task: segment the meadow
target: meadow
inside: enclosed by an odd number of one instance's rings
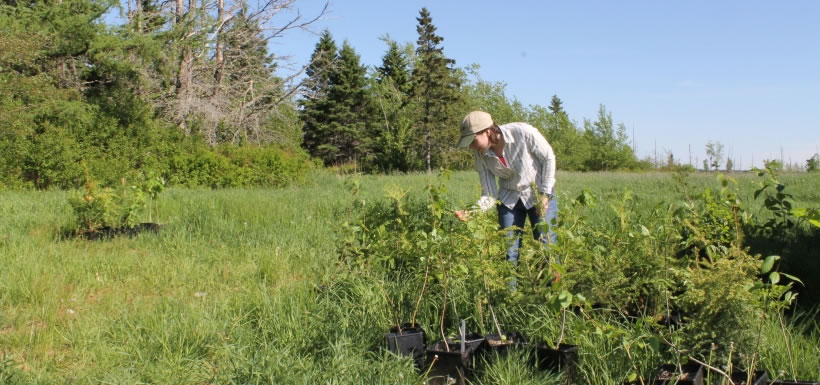
[[[400,190],[424,200],[427,185],[439,185],[451,210],[468,206],[480,195],[475,172],[454,172],[448,180],[425,174],[383,176],[318,174],[309,185],[280,189],[167,189],[159,197],[160,232],[92,241],[65,235],[74,218],[66,199],[77,191],[0,192],[0,384],[362,384],[418,384],[423,381],[409,359],[396,357],[383,349],[385,333],[396,317],[389,293],[403,293],[403,284],[353,267],[339,258],[350,224],[355,222],[361,208],[383,199],[386,191]],[[655,337],[651,325],[610,316],[540,311],[537,298],[524,305],[512,298],[495,308],[501,323],[541,337],[555,336],[564,317],[567,340],[582,347],[577,383],[615,384],[650,378],[655,367],[676,354]],[[558,173],[559,204],[568,206],[584,190],[598,199],[597,209],[585,219],[591,223],[610,221],[618,208],[636,210],[635,217],[651,218],[652,209],[676,204],[684,199],[670,173]],[[760,365],[774,375],[820,381],[820,328],[813,307],[789,313],[782,326],[776,316],[762,319],[758,330]],[[562,383],[560,376],[535,370],[517,355],[483,365],[473,382],[483,384]],[[817,207],[820,200],[820,176],[788,173],[780,177],[797,207]],[[738,195],[747,205],[746,211],[761,218],[770,215],[752,195],[761,178],[749,173],[734,173]],[[697,173],[687,178],[693,191],[721,188],[714,174]],[[435,299],[424,303],[419,320],[428,330],[437,330]],[[472,315],[472,326],[482,331],[491,328]],[[814,284],[816,276],[798,276],[807,284]],[[453,304],[469,303],[470,298],[452,298]],[[791,349],[782,349],[785,335]]]

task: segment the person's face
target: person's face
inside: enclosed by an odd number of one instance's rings
[[[485,152],[489,149],[490,145],[490,129],[486,129],[478,133],[477,133],[474,139],[470,144],[470,148],[480,152]]]

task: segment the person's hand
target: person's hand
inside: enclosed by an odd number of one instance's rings
[[[540,216],[545,216],[548,208],[549,206],[549,197],[545,196],[544,195],[541,199],[540,205],[539,205],[537,214]]]
[[[460,221],[465,222],[469,219],[470,214],[468,211],[464,210],[458,210],[454,212],[456,216]]]

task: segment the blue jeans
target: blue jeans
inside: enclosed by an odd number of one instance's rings
[[[557,240],[557,234],[552,230],[551,225],[553,219],[557,218],[558,208],[557,197],[553,196],[549,201],[547,210],[544,216],[538,216],[536,205],[527,210],[521,200],[517,202],[513,209],[509,209],[505,205],[501,204],[497,205],[499,224],[501,229],[507,229],[514,226],[517,229],[510,229],[507,235],[512,241],[507,253],[507,260],[512,262],[517,265],[521,243],[522,229],[525,224],[526,218],[529,218],[533,231],[533,238],[547,244],[554,244]],[[542,226],[537,225],[543,222],[547,222],[543,225],[549,229],[545,236],[542,231]]]

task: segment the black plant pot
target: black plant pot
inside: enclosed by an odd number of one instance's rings
[[[95,231],[86,232],[82,234],[87,240],[96,241],[98,240],[109,239],[119,235],[125,235],[132,237],[142,232],[149,232],[156,233],[159,231],[160,225],[156,223],[141,223],[131,227],[123,227],[117,228],[107,227],[103,227]]]
[[[681,385],[703,385],[704,377],[704,369],[702,365],[695,363],[688,363],[679,368],[683,370],[679,373],[679,369],[676,365],[670,364],[661,365],[651,383],[658,385],[676,384]]]
[[[781,380],[777,380],[769,383],[771,384],[769,385],[820,385],[820,382],[806,381],[799,381]]]
[[[454,380],[456,384],[466,384],[466,380],[471,376],[474,368],[474,361],[486,343],[485,339],[480,335],[474,333],[466,334],[464,345],[464,351],[461,350],[461,341],[453,340],[447,340],[447,345],[443,342],[437,342],[427,347],[425,360],[427,367],[431,366],[428,378],[428,384],[432,385],[445,384],[451,384]],[[446,349],[449,345],[449,351]]]
[[[526,340],[520,333],[514,332],[502,332],[503,337],[496,333],[485,335],[486,344],[485,348],[488,352],[500,355],[506,354],[512,349],[520,348],[526,346]]]
[[[98,230],[81,233],[82,236],[91,241],[95,241],[112,238],[113,236],[117,234],[117,229],[112,228],[107,226],[98,229]]]
[[[410,356],[414,361],[417,370],[422,370],[424,363],[425,345],[426,335],[423,329],[419,326],[415,326],[408,324],[403,324],[400,328],[395,326],[391,328],[389,333],[385,334],[385,338],[388,350],[398,355]]]
[[[563,370],[565,375],[565,380],[571,383],[574,379],[577,366],[578,356],[578,346],[567,344],[560,344],[556,349],[550,348],[547,344],[542,342],[536,345],[535,354],[536,365],[540,370],[551,371],[558,371]]]
[[[747,383],[748,377],[748,372],[733,372],[731,375],[732,382],[736,385],[764,385],[768,384],[769,380],[768,375],[766,371],[755,371],[752,377],[751,382]]]

